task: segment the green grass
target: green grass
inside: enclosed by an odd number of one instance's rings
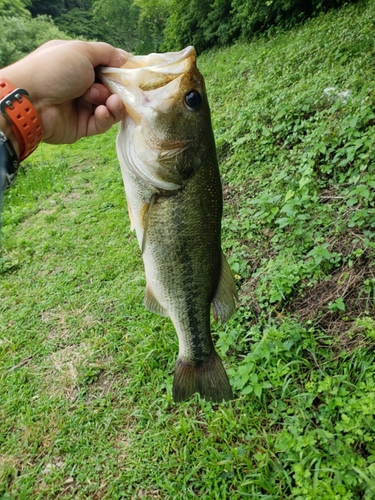
[[[374,258],[374,157],[375,3],[371,2],[329,13],[297,29],[202,55],[198,63],[206,78],[224,186],[223,244],[240,288],[239,308],[227,325],[213,325],[217,347],[224,360],[235,394],[235,401],[214,406],[196,397],[181,405],[172,403],[171,386],[178,341],[170,321],[144,311],[143,298],[145,283],[142,262],[135,235],[130,232],[122,181],[115,150],[116,130],[66,147],[41,146],[25,165],[14,187],[7,192],[3,216],[0,297],[0,499],[177,499],[367,499],[375,497],[375,331],[373,262]],[[352,91],[347,102],[322,94],[326,87]]]

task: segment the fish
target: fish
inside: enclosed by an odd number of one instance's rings
[[[217,158],[209,105],[203,77],[197,68],[195,48],[190,46],[178,52],[154,53],[142,56],[132,55],[122,68],[100,67],[99,78],[111,92],[119,95],[126,107],[127,113],[121,123],[116,145],[124,183],[131,229],[135,229],[145,268],[146,284],[144,303],[146,309],[161,316],[170,317],[178,336],[179,352],[175,363],[172,395],[175,402],[185,401],[195,393],[212,402],[220,402],[233,399],[233,393],[221,359],[215,349],[211,334],[210,318],[211,310],[215,321],[227,322],[235,310],[238,297],[232,273],[221,248],[221,223],[223,207],[222,187]]]

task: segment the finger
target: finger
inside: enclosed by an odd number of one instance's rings
[[[129,53],[121,49],[114,48],[113,46],[104,42],[80,42],[86,44],[85,49],[90,60],[94,67],[100,66],[101,65],[106,66],[119,67],[125,64],[129,57]]]
[[[114,118],[115,122],[116,123],[123,119],[125,117],[126,113],[126,109],[122,101],[119,96],[115,94],[111,94],[107,100],[106,102],[106,106],[107,108]]]
[[[90,116],[88,123],[87,134],[89,136],[103,133],[109,130],[115,122],[115,120],[113,116],[105,106],[101,105],[96,108],[94,114]]]
[[[101,105],[96,108],[94,113],[89,117],[87,125],[87,136],[90,136],[103,133],[109,130],[114,124],[122,119],[125,115],[125,110],[124,106],[120,100],[115,96],[110,96],[117,98],[116,100],[112,99],[110,103],[109,108],[107,106]]]
[[[72,52],[86,56],[94,67],[101,65],[106,66],[119,67],[125,64],[128,59],[130,54],[122,49],[118,49],[107,43],[103,42],[87,42],[75,40],[70,41],[62,40],[52,40],[42,45],[32,53],[45,51],[47,52],[62,48],[66,50],[69,48]]]
[[[105,104],[107,100],[111,94],[109,90],[102,84],[98,83],[94,83],[83,95],[83,99],[88,102],[95,105]]]

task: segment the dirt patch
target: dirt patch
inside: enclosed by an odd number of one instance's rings
[[[132,440],[129,435],[125,434],[119,434],[116,438],[114,444],[114,448],[119,451],[118,452],[118,462],[121,467],[126,461],[128,457],[129,453],[129,448],[131,454],[131,450]]]
[[[161,499],[165,497],[157,490],[152,488],[148,489],[140,488],[137,493],[137,499]]]
[[[77,191],[73,191],[66,195],[63,200],[65,203],[69,203],[71,201],[75,201],[81,198],[81,193]]]
[[[334,338],[334,349],[349,351],[362,345],[366,342],[356,324],[357,319],[365,316],[375,320],[374,294],[375,290],[369,283],[374,283],[375,267],[373,261],[364,256],[351,265],[345,265],[336,270],[333,274],[326,279],[317,283],[302,296],[296,297],[287,308],[289,312],[296,316],[304,322],[313,321],[315,326]],[[345,311],[339,311],[332,308],[332,304],[341,297],[345,306]]]
[[[83,308],[75,310],[70,310],[60,307],[44,311],[40,315],[40,320],[44,323],[49,323],[49,330],[48,339],[51,340],[57,341],[65,339],[71,334],[71,328],[68,323],[70,318],[76,317],[80,317],[80,330],[91,327],[99,321],[94,319],[92,315],[86,311],[90,306],[90,302],[83,307]],[[53,273],[57,273],[59,268],[56,268]]]
[[[62,396],[67,400],[72,402],[76,399],[78,392],[78,366],[88,359],[92,354],[88,346],[83,344],[69,346],[55,352],[47,358],[47,363],[50,368],[45,377],[45,383],[50,394],[54,396]]]
[[[110,368],[113,364],[113,358],[109,356],[96,358],[94,359],[95,354],[87,344],[83,343],[76,345],[71,345],[57,351],[52,354],[47,358],[46,363],[48,367],[44,375],[45,390],[53,396],[63,397],[69,402],[74,402],[77,398],[79,391],[84,391],[85,399],[87,403],[100,399],[114,391],[113,385],[118,383],[118,377],[111,372]],[[121,378],[121,384],[128,384],[128,379]]]
[[[357,317],[364,312],[367,314],[374,314],[373,305],[368,294],[364,294],[363,286],[366,280],[370,280],[374,278],[374,266],[369,262],[362,258],[354,265],[350,267],[347,265],[340,268],[324,281],[319,282],[307,292],[304,297],[297,297],[291,304],[288,309],[292,312],[298,314],[302,320],[306,320],[316,318],[316,324],[318,324],[325,330],[330,329],[331,319],[335,317],[335,312],[327,309],[328,305],[341,297],[345,304],[345,316],[351,318]]]
[[[50,327],[50,330],[48,335],[48,339],[53,340],[60,340],[66,338],[69,334],[69,329],[67,325],[66,319],[68,312],[59,307],[60,308],[43,311],[40,315],[40,320],[44,323],[49,323]]]
[[[107,370],[113,363],[113,358],[108,357],[103,359],[96,363],[94,367],[97,371],[95,375],[95,380],[89,382],[86,388],[86,401],[91,402],[96,399],[100,399],[111,393],[111,392],[116,393],[116,389],[113,389],[113,385],[118,383],[118,378],[111,372]],[[126,384],[129,382],[125,379],[124,380],[120,379]]]
[[[353,254],[360,246],[357,239],[348,235],[348,237],[329,242],[330,252],[336,252],[342,255],[344,264],[332,271],[332,273],[311,286],[307,280],[297,284],[295,294],[288,297],[286,301],[275,304],[274,311],[275,317],[286,312],[297,318],[304,323],[310,323],[333,339],[333,349],[350,351],[368,343],[358,324],[358,319],[365,317],[375,321],[375,265],[373,257],[370,251],[364,251],[355,261],[348,263],[347,256]],[[257,317],[262,314],[262,307],[259,303],[255,291],[262,276],[258,274],[244,281],[241,291],[241,294],[245,302]],[[342,299],[344,309],[335,308],[334,304],[337,299]],[[254,271],[261,262],[256,258],[254,262],[248,262]],[[268,257],[265,253],[262,257]]]

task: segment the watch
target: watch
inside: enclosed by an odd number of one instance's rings
[[[17,174],[19,166],[19,161],[15,150],[11,142],[0,129],[0,190],[4,190],[8,188],[13,182]]]
[[[4,78],[0,77],[0,113],[7,119],[18,142],[20,149],[20,153],[19,162],[23,160],[33,152],[41,141],[43,137],[43,127],[41,119],[39,115],[29,100],[27,91],[21,88],[17,88],[10,82]]]

